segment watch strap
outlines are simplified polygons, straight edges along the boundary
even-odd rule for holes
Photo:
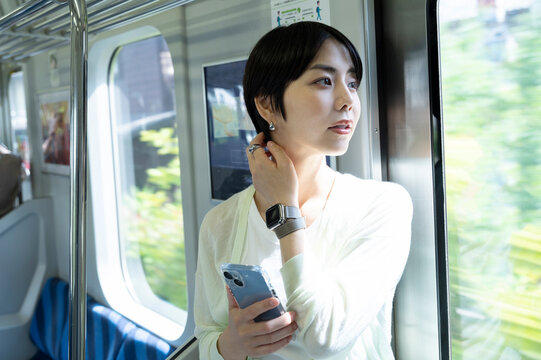
[[[291,233],[301,229],[305,229],[306,225],[304,217],[296,217],[298,218],[291,219],[287,221],[283,224],[277,227],[273,230],[278,238],[279,239],[280,239]]]
[[[301,218],[302,216],[301,212],[299,208],[295,206],[284,206],[284,215],[286,219],[290,219]]]

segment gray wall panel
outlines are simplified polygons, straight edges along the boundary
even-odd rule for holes
[[[52,239],[53,229],[52,214],[50,210],[52,203],[51,199],[39,199],[26,202],[0,219],[0,359],[21,360],[30,358],[36,350],[29,337],[29,327],[34,308],[40,294],[43,280],[52,275],[52,270],[47,264],[55,264],[55,258],[54,247],[47,248],[46,243]]]
[[[232,59],[247,58],[251,49],[262,35],[271,29],[270,18],[270,2],[264,1],[232,0],[227,2],[216,0],[207,1],[197,1],[186,6],[186,25],[189,81],[192,134],[194,141],[193,155],[194,161],[194,174],[197,179],[196,194],[196,212],[198,228],[209,209],[217,203],[211,200],[210,188],[211,190],[207,129],[203,89],[203,78],[202,73],[203,65]]]
[[[433,182],[429,92],[425,2],[421,0],[387,0],[382,2],[382,40],[383,51],[380,64],[383,68],[385,96],[383,112],[386,116],[388,161],[388,180],[402,184],[408,190],[413,200],[414,212],[410,255],[401,281],[397,289],[395,301],[395,339],[397,359],[420,359],[433,360],[439,358],[437,291],[436,279]]]

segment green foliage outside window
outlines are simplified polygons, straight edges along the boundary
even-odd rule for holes
[[[444,24],[440,30],[443,110],[445,134],[445,153],[448,243],[450,270],[451,327],[453,359],[541,359],[541,22],[539,16],[529,11],[513,15],[507,22],[504,42],[488,42],[487,35],[493,25],[487,24],[486,15],[482,11],[479,17]]]
[[[127,231],[128,245],[128,258],[141,258],[146,279],[153,292],[161,298],[182,309],[187,309],[187,291],[183,225],[182,204],[180,186],[180,166],[177,136],[173,128],[168,127],[157,130],[145,130],[140,132],[140,140],[150,146],[156,149],[156,153],[161,156],[168,156],[170,159],[166,166],[162,166],[147,169],[147,180],[144,187],[135,189],[134,196],[126,196],[124,200],[124,214],[131,219],[125,219],[123,223],[129,224]]]

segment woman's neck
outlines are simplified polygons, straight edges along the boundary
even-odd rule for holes
[[[317,155],[319,156],[307,157],[301,160],[293,158],[292,160],[296,170],[299,186],[299,204],[301,211],[305,217],[307,226],[311,225],[323,210],[325,206],[332,187],[334,183],[335,173],[332,169],[327,166],[325,156]]]
[[[297,175],[299,187],[299,205],[301,208],[314,197],[319,197],[323,196],[326,198],[330,190],[334,177],[334,171],[327,166],[325,156],[315,156],[302,159],[292,159]]]
[[[305,217],[307,226],[311,225],[321,212],[325,206],[329,195],[334,183],[335,173],[332,169],[327,166],[325,156],[314,156],[301,159],[293,158],[292,159],[297,175],[299,187],[299,196],[298,200],[301,211]],[[265,219],[265,215],[266,209],[275,204],[268,204],[261,198],[257,190],[255,196],[256,205],[263,219]]]

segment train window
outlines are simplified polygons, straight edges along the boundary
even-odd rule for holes
[[[173,66],[170,54],[163,37],[159,36],[128,44],[118,48],[111,63],[109,87],[112,129],[115,152],[114,160],[116,195],[121,255],[124,277],[130,288],[134,297],[146,303],[156,302],[156,297],[181,309],[187,309],[186,271],[185,267],[180,182],[180,166],[175,117]]]
[[[442,91],[450,292],[452,359],[541,359],[541,204],[541,36],[541,0],[502,1],[454,0],[441,0],[439,4]]]
[[[12,141],[11,148],[13,152],[21,157],[27,172],[30,173],[30,155],[27,120],[25,95],[24,84],[24,76],[22,71],[16,71],[10,74],[8,85],[8,92],[9,106],[11,125],[11,137]],[[30,178],[26,177],[23,183],[22,188],[23,197],[25,200],[31,198],[31,193]]]
[[[114,309],[165,339],[173,341],[181,336],[187,323],[187,293],[183,218],[180,183],[180,165],[176,118],[173,63],[165,40],[154,28],[144,27],[139,29],[108,38],[94,44],[89,53],[89,70],[92,80],[89,84],[89,156],[91,172],[94,228],[96,245],[97,270],[102,291],[106,301]]]

